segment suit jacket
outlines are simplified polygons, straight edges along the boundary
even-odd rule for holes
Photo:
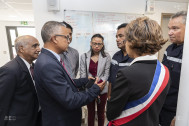
[[[136,61],[135,63],[128,67],[122,69],[118,71],[117,77],[114,88],[112,89],[111,98],[107,103],[107,117],[109,121],[114,120],[118,117],[119,117],[121,113],[124,109],[126,105],[130,102],[137,100],[144,97],[149,91],[151,87],[156,67],[157,63],[157,60],[149,60],[141,61],[143,60],[139,61]],[[159,115],[168,91],[170,84],[169,78],[167,78],[168,80],[166,87],[164,89],[157,98],[150,106],[150,107],[138,116],[132,120],[122,125],[125,126],[158,126],[159,124]],[[168,74],[169,76],[169,71]]]
[[[59,55],[62,59],[62,60],[65,64],[65,66],[67,70],[70,75],[71,78],[75,79],[77,75],[79,67],[79,54],[77,50],[71,47],[68,47],[67,51],[60,54]]]
[[[110,70],[111,58],[109,54],[107,53],[106,52],[106,57],[103,57],[101,53],[99,55],[98,65],[97,72],[97,77],[99,77],[99,81],[101,78],[101,80],[106,81],[108,80]],[[80,64],[80,77],[86,77],[88,74],[88,76],[92,76],[89,72],[89,68],[91,56],[91,51],[89,51],[86,53],[86,57],[85,58],[85,54],[81,55]],[[102,92],[103,95],[103,93],[107,93],[108,89],[108,86],[107,83]],[[87,71],[86,69],[87,67]]]
[[[48,50],[44,49],[42,49],[40,54],[36,62],[34,72],[34,76],[36,84],[39,100],[41,106],[42,112],[42,117],[43,123],[42,121],[43,126],[80,126],[81,124],[81,108],[82,106],[87,104],[95,99],[98,95],[100,91],[100,89],[96,84],[91,87],[88,91],[84,92],[79,92],[77,88],[88,82],[88,78],[74,79],[73,82],[62,65],[58,60],[53,53]]]
[[[39,105],[35,88],[31,77],[27,67],[23,61],[18,55],[17,57],[0,68],[0,126],[36,126],[38,114]]]

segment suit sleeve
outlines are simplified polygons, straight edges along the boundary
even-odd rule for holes
[[[117,79],[116,77],[115,85],[112,90],[111,95],[110,101],[109,99],[107,102],[107,110],[106,114],[109,121],[113,120],[120,115],[124,108],[128,100],[130,92],[129,88],[128,79],[125,77],[123,72],[121,71],[120,70],[117,74]]]
[[[77,77],[77,75],[79,68],[79,54],[77,50],[76,52],[76,58],[77,62],[75,72],[75,77]]]
[[[76,84],[76,85],[78,88],[84,85],[89,81],[88,78],[81,78],[77,79],[73,79]]]
[[[111,58],[109,54],[107,54],[107,59],[104,70],[104,74],[101,78],[101,80],[103,80],[107,81],[110,73],[110,70]]]
[[[86,69],[85,58],[85,54],[83,54],[82,56],[81,54],[80,63],[80,77],[82,78],[86,78],[86,74],[87,76],[86,72],[87,70]]]
[[[4,66],[0,68],[0,126],[4,126],[4,121],[5,115],[6,117],[9,113],[9,108],[11,104],[12,98],[14,94],[15,88],[16,90],[16,86],[17,80],[15,74],[14,76],[14,71],[12,71],[6,67]]]
[[[38,84],[41,83],[44,89],[55,101],[60,103],[64,108],[72,110],[73,109],[79,108],[82,106],[87,104],[92,101],[97,97],[100,92],[100,89],[96,84],[91,87],[88,91],[84,92],[80,92],[76,91],[74,93],[73,84],[68,79],[60,65],[45,64],[47,65],[43,67],[45,68],[41,68],[40,73],[41,81],[40,82],[36,81]],[[35,77],[36,79],[38,75],[35,75]],[[35,70],[36,74],[38,73]],[[77,86],[77,83],[76,84]],[[38,85],[37,86],[38,88]]]

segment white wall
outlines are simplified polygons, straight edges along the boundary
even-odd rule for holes
[[[51,20],[62,21],[64,18],[64,10],[73,10],[92,11],[108,12],[127,13],[134,13],[143,14],[145,9],[145,0],[60,0],[60,11],[56,13],[52,12],[48,12],[47,5],[47,0],[33,0],[34,18],[35,23],[36,25],[36,29],[37,37],[43,46],[40,34],[41,28],[45,22]]]
[[[155,13],[151,14],[144,14],[149,17],[151,17],[149,18],[156,20],[160,25],[161,23],[161,14],[164,13],[175,13],[179,11],[183,11],[181,10],[187,11],[188,3],[183,3],[169,2],[159,1],[155,1]]]
[[[8,43],[6,31],[6,26],[24,26],[19,23],[21,22],[6,21],[0,21],[0,39],[1,37],[0,42],[0,67],[6,63],[6,62],[10,61],[10,57],[9,52]],[[34,26],[34,23],[32,22],[28,22],[29,25],[27,26]]]
[[[189,59],[188,54],[189,56],[189,49],[188,51],[189,45],[189,14],[189,8],[188,9],[186,25],[185,37],[184,44],[183,54],[182,63],[182,67],[180,80],[179,93],[177,106],[176,121],[176,126],[189,126],[189,97],[188,99],[189,92],[188,94],[189,89],[188,78],[189,72],[189,68],[188,63],[189,65]],[[189,3],[188,6],[189,7]]]
[[[155,13],[151,14],[145,14],[145,10],[146,0],[60,0],[60,11],[58,12],[48,12],[47,5],[47,0],[32,0],[34,13],[34,18],[36,30],[37,37],[42,47],[44,45],[43,44],[40,33],[41,32],[41,28],[46,21],[53,20],[60,21],[64,20],[64,10],[72,10],[93,11],[107,12],[126,13],[131,13],[144,14],[155,20],[160,24],[161,22],[161,13],[174,13],[181,10],[187,10],[187,3],[180,3],[170,2],[156,1],[155,4]],[[11,26],[20,25],[19,22],[0,22],[0,52],[0,66],[9,61],[9,55],[7,39],[6,34],[5,26]],[[6,54],[3,53],[6,52]]]
[[[125,13],[133,13],[142,14],[146,15],[155,20],[160,24],[161,22],[161,13],[174,13],[181,10],[187,10],[187,3],[180,3],[170,2],[156,1],[155,4],[155,13],[151,14],[145,14],[145,12],[146,0],[97,0],[60,0],[60,11],[58,12],[48,12],[47,5],[47,0],[33,0],[34,16],[34,18],[36,26],[36,31],[37,37],[42,45],[43,45],[42,40],[40,34],[41,28],[46,21],[53,20],[60,21],[64,20],[64,10],[73,10],[92,11],[108,12]]]

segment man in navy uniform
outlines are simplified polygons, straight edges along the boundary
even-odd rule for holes
[[[172,81],[168,94],[165,101],[164,105],[160,114],[160,122],[161,126],[170,126],[171,121],[174,117],[176,114],[177,102],[179,86],[180,76],[182,61],[183,47],[185,31],[186,18],[187,14],[184,10],[173,15],[170,20],[168,25],[169,31],[168,33],[170,40],[173,43],[166,49],[162,63],[166,66],[167,66],[170,72],[170,76]]]
[[[110,75],[108,81],[109,81],[108,98],[109,100],[111,92],[111,88],[113,87],[115,79],[116,79],[116,75],[119,69],[129,66],[129,65],[132,61],[133,59],[128,56],[126,51],[125,44],[125,30],[127,23],[122,23],[124,24],[119,25],[117,28],[116,38],[117,46],[120,50],[121,51],[116,52],[113,56],[111,63],[110,70]]]

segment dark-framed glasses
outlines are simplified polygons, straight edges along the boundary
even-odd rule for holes
[[[65,35],[61,35],[57,34],[54,36],[59,36],[63,37],[68,41],[70,42],[71,39],[68,34],[67,36]]]
[[[102,43],[100,43],[92,42],[93,47],[94,46],[98,46],[96,45],[101,46],[104,44]]]

